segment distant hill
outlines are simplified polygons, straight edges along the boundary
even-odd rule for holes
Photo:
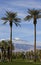
[[[13,43],[15,47],[15,50],[13,51],[29,51],[34,49],[34,46],[29,44],[29,42],[22,40],[15,40],[14,38]],[[41,49],[41,46],[37,46],[37,49]]]

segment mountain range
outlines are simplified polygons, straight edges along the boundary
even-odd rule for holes
[[[29,42],[22,40],[19,39],[19,40],[14,39],[13,42],[15,49],[14,51],[16,52],[21,51],[19,52],[23,51],[27,51],[34,50],[34,45],[30,45]],[[37,49],[41,49],[41,46],[37,46]]]

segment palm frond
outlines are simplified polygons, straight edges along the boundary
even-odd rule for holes
[[[4,17],[2,17],[1,20],[8,20],[8,18]]]
[[[32,19],[32,16],[29,15],[25,17],[24,20],[27,21],[28,19],[28,21]]]
[[[19,18],[15,18],[14,21],[16,22],[20,22],[22,20]]]
[[[6,11],[6,17],[2,17],[1,19],[5,21],[4,24],[8,21],[13,23],[10,24],[11,25],[14,23],[16,26],[21,25],[19,24],[21,20],[21,19],[17,17],[17,13],[15,12]]]
[[[28,9],[28,11],[27,12],[31,15],[38,15],[41,11],[36,9]]]
[[[9,21],[6,21],[2,24],[5,24]]]
[[[41,14],[37,16],[37,19],[41,18]]]
[[[13,23],[17,26],[20,26],[21,27],[20,23],[16,22]]]
[[[30,21],[33,17],[34,23],[35,25],[36,23],[38,18],[41,18],[41,10],[33,9],[28,9],[28,14],[24,19],[26,22],[27,20]]]
[[[16,17],[17,15],[17,13],[15,12],[10,12],[6,11],[6,15],[8,18],[12,18],[12,19]]]
[[[16,26],[22,26],[20,25],[21,19],[19,18],[15,18],[14,21],[13,21]]]

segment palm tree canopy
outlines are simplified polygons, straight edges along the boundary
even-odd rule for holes
[[[28,21],[32,19],[34,19],[33,23],[36,24],[37,23],[37,19],[41,18],[41,10],[33,9],[28,9],[28,14],[24,19],[25,21],[29,20]]]
[[[17,17],[17,13],[15,12],[10,12],[6,11],[6,16],[1,18],[1,20],[2,20],[6,21],[3,23],[6,24],[9,20],[9,22],[12,26],[13,22],[16,26],[21,25],[19,24],[21,19]]]
[[[4,48],[4,44],[6,49],[7,49],[10,43],[9,39],[8,41],[4,40],[3,40],[1,41],[0,42],[0,49],[3,45]],[[12,50],[14,50],[14,45],[12,43]]]
[[[2,40],[0,43],[0,49],[3,45],[4,48],[5,45],[6,49],[8,45],[7,42],[4,40]]]

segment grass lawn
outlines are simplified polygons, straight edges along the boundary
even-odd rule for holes
[[[2,63],[1,61],[0,65],[41,65],[40,63],[33,63],[29,62],[31,63],[27,62],[4,62]]]
[[[0,65],[41,65],[41,63],[35,62],[37,63],[32,62],[28,62],[24,60],[15,60],[12,62],[0,62]]]

